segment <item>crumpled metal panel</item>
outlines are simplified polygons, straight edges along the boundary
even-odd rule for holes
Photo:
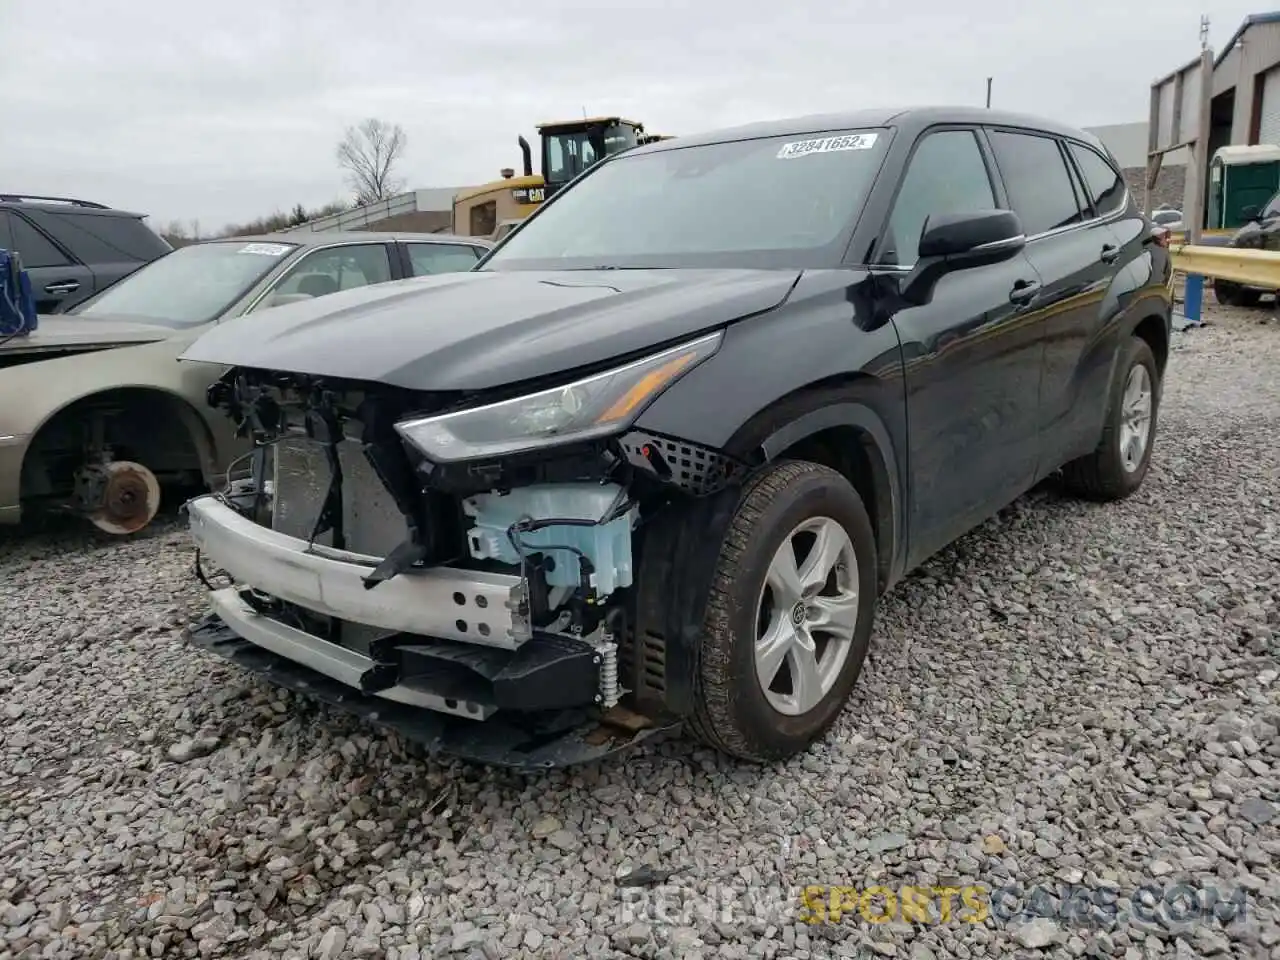
[[[345,548],[350,551],[381,558],[407,538],[408,528],[393,499],[368,461],[358,441],[346,440],[339,445],[339,458],[343,473],[343,497]],[[303,539],[309,537],[322,508],[329,487],[330,473],[324,445],[301,438],[289,438],[276,443],[273,510],[273,529]],[[332,547],[332,533],[316,538],[317,543]]]

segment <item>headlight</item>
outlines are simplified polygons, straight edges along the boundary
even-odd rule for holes
[[[472,409],[400,422],[394,426],[401,436],[435,462],[446,462],[488,457],[611,435],[625,430],[662,391],[717,351],[723,336],[718,332],[634,362],[560,387]]]

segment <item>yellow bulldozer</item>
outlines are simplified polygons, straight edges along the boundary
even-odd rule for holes
[[[523,155],[523,175],[517,176],[511,167],[501,170],[501,179],[458,192],[454,199],[452,229],[455,234],[499,239],[532,213],[542,202],[588,167],[607,156],[641,145],[670,137],[645,132],[642,124],[619,117],[598,117],[579,120],[553,122],[538,125],[541,173],[534,173],[531,146],[522,135],[517,139]]]

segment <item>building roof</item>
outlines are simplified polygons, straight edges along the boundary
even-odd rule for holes
[[[1225,166],[1232,166],[1272,162],[1280,160],[1280,146],[1267,144],[1255,145],[1229,145],[1219,148],[1214,154],[1211,162],[1221,161]]]
[[[1217,55],[1214,64],[1215,68],[1220,65],[1244,34],[1250,27],[1262,24],[1280,22],[1280,10],[1271,12],[1248,15],[1235,32],[1228,40]]]

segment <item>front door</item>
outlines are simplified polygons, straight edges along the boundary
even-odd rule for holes
[[[910,505],[908,566],[914,566],[1025,492],[1034,480],[1037,462],[1037,417],[1043,346],[1035,312],[1039,276],[1021,253],[1002,263],[949,273],[939,281],[931,303],[899,310],[894,319],[902,349],[909,444]],[[972,129],[952,128],[927,131],[914,149],[874,259],[903,273],[915,263],[921,234],[929,216],[1003,208],[986,147]]]

